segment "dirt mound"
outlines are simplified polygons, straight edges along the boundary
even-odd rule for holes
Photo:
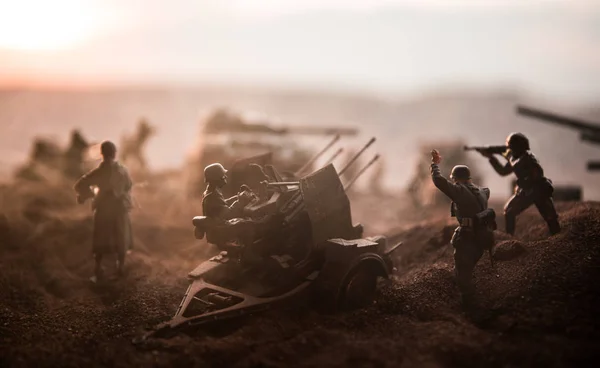
[[[216,252],[210,246],[193,240],[189,222],[196,204],[183,205],[141,192],[136,196],[143,207],[133,212],[135,247],[129,259],[128,273],[123,281],[96,288],[87,281],[92,269],[90,250],[91,213],[86,206],[74,206],[70,188],[2,187],[1,194],[0,241],[0,366],[167,366],[193,364],[199,366],[391,366],[566,366],[590,364],[600,357],[600,321],[596,316],[600,303],[600,238],[600,203],[560,204],[562,234],[547,238],[545,225],[533,209],[520,216],[515,240],[497,232],[496,267],[492,269],[486,254],[475,271],[479,308],[472,316],[462,314],[453,277],[450,220],[444,217],[422,222],[393,238],[405,240],[396,257],[398,271],[391,282],[386,283],[373,307],[339,315],[321,315],[306,307],[301,299],[284,309],[182,334],[170,340],[154,340],[140,348],[129,343],[142,329],[171,318],[186,288],[185,275],[199,262]]]

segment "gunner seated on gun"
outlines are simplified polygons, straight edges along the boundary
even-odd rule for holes
[[[242,186],[241,191],[236,195],[226,199],[222,193],[222,189],[227,183],[227,171],[220,163],[215,163],[207,166],[204,170],[204,174],[207,187],[204,193],[202,206],[204,215],[206,219],[205,225],[200,225],[202,232],[206,232],[207,241],[215,245],[224,250],[237,252],[241,250],[241,246],[251,243],[255,237],[256,225],[254,221],[243,219],[243,213],[244,207],[257,197],[246,185]]]

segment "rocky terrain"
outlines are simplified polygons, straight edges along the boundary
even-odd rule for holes
[[[189,220],[197,207],[180,205],[166,198],[144,193],[138,196],[140,208],[134,211],[135,247],[130,256],[125,279],[99,287],[89,282],[92,269],[90,249],[91,215],[88,206],[75,206],[70,187],[27,185],[4,185],[0,191],[0,366],[193,366],[278,367],[296,366],[429,367],[594,366],[600,357],[600,282],[600,204],[592,202],[558,204],[564,232],[548,239],[541,217],[533,209],[520,216],[517,237],[510,239],[498,231],[494,270],[485,254],[475,272],[479,304],[477,312],[466,317],[460,308],[452,271],[451,224],[445,213],[402,226],[387,223],[389,237],[405,241],[395,255],[398,269],[392,281],[384,284],[374,304],[367,309],[334,315],[319,314],[299,299],[289,307],[181,334],[168,340],[156,339],[136,347],[130,341],[145,329],[172,317],[187,286],[185,275],[199,262],[217,252],[211,246],[193,239]],[[364,199],[354,207],[354,212],[370,211]]]

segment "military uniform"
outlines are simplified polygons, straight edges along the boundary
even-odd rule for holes
[[[504,211],[506,223],[506,232],[514,235],[516,223],[516,216],[535,203],[538,210],[547,223],[549,229],[552,235],[560,231],[557,213],[552,199],[553,187],[551,181],[544,177],[543,169],[533,154],[528,150],[518,156],[514,155],[510,150],[506,156],[508,162],[503,166],[494,155],[488,160],[497,173],[504,176],[514,173],[517,178],[517,187],[515,193],[509,200],[504,207]]]
[[[127,169],[118,162],[110,161],[103,161],[97,168],[84,175],[78,180],[74,187],[79,196],[85,199],[95,197],[90,187],[94,186],[98,187],[98,192],[93,201],[94,217],[93,242],[93,253],[98,257],[110,253],[117,253],[122,266],[126,251],[132,247],[133,241],[129,212],[132,207],[130,192],[132,188],[132,182]]]
[[[494,243],[493,233],[489,227],[477,220],[477,215],[487,210],[490,193],[489,188],[479,187],[471,183],[454,183],[443,177],[437,164],[431,164],[432,179],[435,186],[452,200],[452,215],[456,217],[459,223],[450,242],[454,248],[455,272],[458,286],[464,302],[469,302],[474,294],[474,287],[472,283],[472,274],[475,266],[483,254],[485,249],[491,249]]]
[[[204,216],[215,219],[226,220],[234,218],[241,217],[243,208],[239,205],[238,196],[234,196],[230,198],[225,199],[220,189],[216,187],[209,185],[204,193],[202,205]]]

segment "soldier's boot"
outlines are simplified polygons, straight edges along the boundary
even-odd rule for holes
[[[104,278],[104,271],[101,263],[102,259],[102,257],[96,256],[95,263],[94,275],[91,279],[92,282],[98,282],[103,280]]]
[[[546,220],[549,230],[550,234],[553,235],[560,233],[561,229],[558,219],[554,218],[552,219],[548,219]]]
[[[119,254],[117,258],[116,264],[117,270],[117,277],[121,278],[124,274],[124,270],[125,256],[124,254]]]
[[[510,213],[505,213],[505,225],[506,233],[511,234],[509,235],[514,235],[516,226],[516,216],[513,214],[509,212]]]

